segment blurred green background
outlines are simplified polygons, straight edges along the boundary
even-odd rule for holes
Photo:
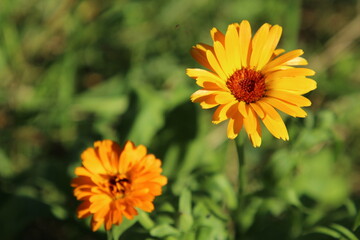
[[[70,184],[74,168],[80,165],[80,154],[96,140],[111,139],[122,143],[129,139],[137,144],[143,144],[163,162],[164,174],[170,179],[163,195],[155,200],[157,210],[148,216],[142,213],[136,221],[124,223],[116,232],[125,231],[121,239],[234,239],[234,222],[241,222],[242,239],[256,240],[261,239],[355,239],[359,236],[360,180],[360,47],[360,0],[266,0],[219,1],[213,0],[121,0],[116,1],[86,0],[1,0],[0,5],[0,239],[107,239],[104,230],[92,234],[87,220],[78,220],[75,213],[78,202],[72,194]],[[186,67],[200,67],[190,56],[189,51],[192,46],[200,42],[211,44],[210,29],[215,26],[225,33],[228,24],[248,19],[255,31],[265,22],[283,26],[283,36],[279,46],[288,50],[303,48],[310,67],[317,72],[314,78],[318,83],[318,89],[307,95],[314,104],[307,110],[309,116],[305,120],[283,116],[290,134],[290,142],[277,140],[264,130],[263,145],[256,149],[245,139],[246,173],[245,196],[241,215],[231,216],[238,203],[235,195],[237,168],[235,143],[226,138],[226,123],[214,126],[211,121],[212,110],[201,110],[199,105],[190,102],[189,96],[199,88],[185,73]],[[239,138],[247,138],[243,132]]]

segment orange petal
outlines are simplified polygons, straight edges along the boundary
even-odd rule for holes
[[[190,53],[195,60],[200,64],[205,67],[213,71],[214,71],[207,59],[206,55],[206,51],[209,50],[213,50],[213,47],[205,44],[198,44],[195,46],[193,46],[190,52]]]
[[[236,138],[241,129],[243,125],[243,118],[242,116],[238,116],[234,118],[230,118],[229,121],[227,129],[227,135],[229,139],[233,139]]]
[[[98,221],[95,220],[94,217],[91,219],[91,227],[93,232],[97,231],[100,227],[104,221],[103,219],[102,219]]]
[[[95,174],[105,174],[107,173],[95,151],[94,148],[88,148],[81,154],[82,162],[83,166],[91,172]]]
[[[213,42],[218,41],[222,43],[224,46],[225,42],[225,37],[223,33],[216,28],[212,28],[210,32],[211,36],[213,40]]]
[[[214,113],[212,118],[212,122],[215,124],[217,124],[227,119],[228,119],[228,117],[227,113],[230,108],[235,104],[238,102],[233,101],[235,102],[230,102],[226,104],[221,105],[218,107]]]
[[[81,203],[77,209],[77,217],[80,218],[85,218],[91,215],[90,210],[89,212],[90,202],[86,201],[85,201]]]

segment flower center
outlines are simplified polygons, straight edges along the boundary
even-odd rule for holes
[[[127,191],[129,190],[131,182],[130,181],[126,176],[114,175],[115,176],[111,176],[108,181],[108,186],[111,193],[114,197],[116,199],[123,198]]]
[[[255,102],[261,98],[265,95],[265,80],[264,76],[260,73],[252,69],[246,68],[242,68],[242,69],[235,71],[232,75],[227,81],[226,84],[229,89],[234,97],[239,101],[243,101],[249,103]]]

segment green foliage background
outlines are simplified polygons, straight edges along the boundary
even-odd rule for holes
[[[78,203],[74,198],[70,184],[74,168],[80,165],[80,153],[96,140],[111,139],[122,143],[129,139],[137,145],[143,144],[163,162],[164,174],[170,179],[163,195],[155,200],[156,210],[149,215],[141,212],[136,221],[126,221],[113,232],[122,239],[235,239],[235,232],[240,232],[241,239],[255,240],[308,239],[357,239],[360,235],[359,225],[360,139],[360,67],[360,2],[355,0],[328,0],[267,0],[218,1],[212,0],[61,0],[1,0],[0,8],[0,239],[106,239],[106,233],[102,230],[92,234],[87,220],[77,220],[75,213]],[[189,55],[190,47],[200,42],[211,43],[209,31],[214,26],[225,32],[228,24],[248,19],[255,30],[265,22],[283,26],[283,35],[280,46],[288,50],[303,48],[310,67],[317,72],[314,78],[318,83],[318,89],[307,95],[314,104],[305,110],[310,114],[306,119],[294,119],[283,115],[290,134],[290,142],[279,141],[263,130],[263,146],[254,150],[243,132],[238,139],[245,139],[245,196],[242,201],[240,213],[233,214],[239,203],[235,193],[237,186],[237,156],[234,142],[226,139],[226,124],[214,125],[210,122],[213,110],[202,110],[199,105],[190,102],[189,97],[198,88],[193,80],[185,75],[185,68],[199,66]]]

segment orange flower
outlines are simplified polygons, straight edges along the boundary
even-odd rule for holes
[[[316,74],[313,70],[305,68],[294,68],[295,65],[306,65],[307,61],[301,57],[303,51],[299,49],[283,54],[284,50],[276,48],[281,36],[282,28],[277,25],[272,26],[266,23],[252,37],[250,23],[246,21],[229,25],[225,35],[215,28],[210,31],[214,45],[198,44],[192,48],[191,54],[198,62],[210,70],[196,69],[187,69],[187,75],[195,79],[197,84],[202,88],[191,95],[192,102],[199,102],[203,109],[217,107],[212,122],[216,124],[228,119],[227,137],[234,140],[244,125],[244,127],[253,145],[257,147],[261,145],[261,134],[260,119],[271,133],[277,138],[288,140],[289,138],[285,124],[276,109],[294,117],[306,117],[306,112],[300,107],[310,106],[311,102],[302,95],[316,88],[316,82],[306,77]]]
[[[71,185],[75,187],[74,194],[78,200],[83,201],[78,208],[77,215],[80,219],[92,215],[91,227],[94,232],[104,223],[106,230],[109,230],[113,224],[121,224],[123,216],[131,220],[137,214],[136,207],[147,212],[151,212],[154,208],[153,201],[155,197],[161,194],[161,187],[167,183],[167,178],[161,175],[161,161],[151,154],[147,154],[147,149],[143,145],[135,146],[132,142],[128,141],[123,149],[116,143],[110,140],[96,141],[93,148],[89,148],[84,151],[81,156],[82,160],[82,167],[75,168],[75,173],[78,177],[74,178]]]

